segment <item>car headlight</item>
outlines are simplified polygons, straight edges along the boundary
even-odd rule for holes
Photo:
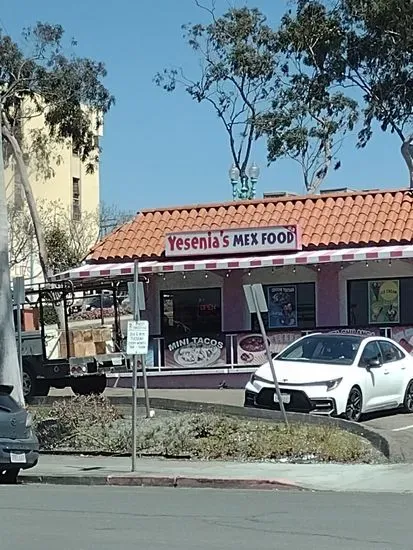
[[[264,378],[259,376],[255,373],[254,372],[251,376],[250,381],[251,384],[254,384],[254,382],[271,383],[270,381]]]
[[[26,420],[26,428],[31,428],[33,423],[33,418],[31,413],[27,413]]]
[[[326,382],[327,390],[327,391],[331,391],[337,388],[341,382],[342,380],[342,378],[338,378],[338,379],[331,380]]]

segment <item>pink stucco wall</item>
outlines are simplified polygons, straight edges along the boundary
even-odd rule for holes
[[[317,274],[316,299],[316,307],[317,323],[319,327],[340,326],[340,297],[339,278],[340,266],[336,264],[323,264],[320,270]]]

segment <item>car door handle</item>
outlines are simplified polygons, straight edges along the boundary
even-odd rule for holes
[[[386,375],[389,374],[389,370],[384,370],[384,374]]]

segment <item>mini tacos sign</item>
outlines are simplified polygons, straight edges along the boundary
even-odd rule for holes
[[[296,251],[302,249],[300,233],[297,226],[283,226],[214,230],[194,232],[184,232],[170,233],[166,235],[165,252],[167,257],[197,256],[215,254],[239,254],[269,251],[275,252],[282,251]]]

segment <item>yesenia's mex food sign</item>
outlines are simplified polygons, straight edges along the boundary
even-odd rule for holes
[[[166,256],[171,257],[195,256],[221,254],[236,254],[268,252],[289,251],[301,250],[301,240],[298,227],[289,225],[287,226],[276,226],[270,227],[211,230],[192,232],[182,232],[170,233],[166,235],[165,252]]]

